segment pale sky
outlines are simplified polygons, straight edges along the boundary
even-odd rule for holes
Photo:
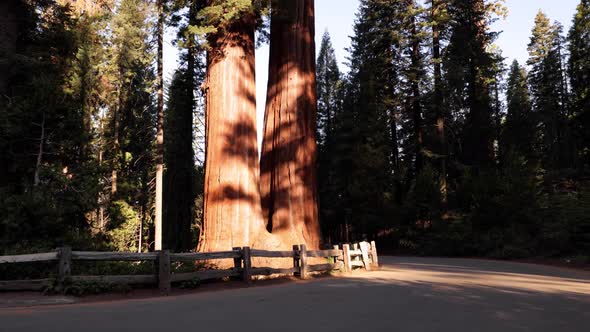
[[[560,21],[564,26],[566,34],[570,27],[576,7],[581,0],[507,0],[506,4],[510,12],[506,20],[497,21],[493,28],[497,31],[503,31],[496,43],[502,50],[507,63],[511,63],[513,59],[517,59],[522,65],[528,57],[527,48],[536,13],[540,9],[546,13],[552,21]],[[359,2],[358,0],[316,0],[316,48],[318,52],[323,32],[327,29],[330,33],[337,57],[341,65],[341,71],[346,71],[345,65],[347,54],[346,50],[350,45],[350,37],[353,33],[353,26]],[[268,51],[268,46],[263,46],[256,51],[257,89],[257,110],[259,141],[262,133],[262,123],[264,110],[267,81]],[[177,51],[168,41],[165,47],[164,69],[168,81],[176,67]]]

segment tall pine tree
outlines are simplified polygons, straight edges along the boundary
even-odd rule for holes
[[[551,23],[549,19],[543,12],[539,11],[535,19],[535,23],[528,47],[529,59],[527,63],[531,68],[529,79],[532,97],[533,109],[538,115],[541,127],[539,134],[541,141],[541,149],[544,156],[544,168],[553,170],[569,166],[566,153],[567,149],[566,142],[567,116],[564,103],[566,98],[563,85],[564,81],[560,51],[560,44],[559,26]]]
[[[455,0],[450,2],[448,10],[451,23],[451,34],[444,61],[445,76],[449,91],[448,100],[451,111],[458,121],[462,131],[461,140],[458,144],[460,160],[467,165],[485,168],[491,166],[494,158],[493,149],[493,134],[491,90],[490,83],[494,78],[493,72],[494,60],[488,49],[496,34],[489,31],[489,25],[493,18],[484,0]]]
[[[342,80],[334,50],[331,42],[329,33],[326,31],[323,35],[317,62],[317,70],[318,121],[316,137],[318,148],[318,187],[320,200],[319,211],[323,234],[331,240],[338,238],[338,234],[341,221],[335,216],[337,213],[334,208],[335,198],[339,194],[335,186],[338,181],[333,163],[334,159],[338,157],[335,152],[335,146],[338,142],[334,138],[336,117],[341,108]]]
[[[512,64],[508,75],[506,96],[507,106],[507,113],[502,135],[501,143],[502,147],[501,150],[505,153],[515,153],[530,160],[534,157],[535,145],[534,146],[535,130],[535,125],[530,98],[530,93],[528,87],[526,70],[515,60]]]
[[[349,233],[373,234],[382,223],[390,220],[395,194],[394,176],[401,180],[400,167],[400,155],[398,143],[398,129],[401,106],[399,84],[401,49],[401,37],[397,32],[401,26],[400,15],[405,9],[403,3],[396,1],[385,1],[365,0],[361,3],[355,24],[351,47],[350,66],[351,71],[347,80],[343,109],[336,117],[335,134],[336,146],[334,154],[338,156],[337,175],[340,191],[337,196],[341,209],[339,217],[343,223],[345,239]]]
[[[148,20],[150,13],[149,4],[142,0],[123,0],[119,4],[110,26],[112,30],[111,50],[112,52],[108,70],[114,92],[109,104],[109,149],[105,156],[111,160],[112,173],[110,223],[107,228],[118,249],[139,250],[143,245],[142,241],[147,233],[144,228],[152,218],[152,190],[150,186],[154,156],[153,143],[155,135],[156,119],[152,86],[155,79],[152,54],[148,39],[150,27]]]
[[[96,166],[88,152],[91,139],[87,125],[89,116],[85,102],[92,98],[80,98],[88,89],[73,89],[72,80],[81,72],[78,65],[86,62],[79,50],[83,49],[75,32],[77,21],[69,6],[55,1],[8,1],[1,4],[2,32],[0,36],[0,93],[4,96],[0,100],[0,228],[2,247],[22,246],[33,241],[37,247],[61,245],[76,234],[84,237],[89,229],[84,215],[96,206],[97,178]],[[76,81],[82,83],[84,78]]]
[[[333,124],[334,115],[338,106],[338,90],[341,79],[341,75],[335,54],[328,31],[324,31],[317,59],[317,81],[318,119],[317,132],[316,137],[319,149],[322,153],[328,143]]]

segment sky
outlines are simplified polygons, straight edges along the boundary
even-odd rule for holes
[[[576,7],[580,0],[507,0],[506,4],[509,11],[508,18],[497,21],[493,26],[493,30],[502,32],[496,42],[502,51],[508,65],[515,59],[524,64],[528,57],[527,48],[536,13],[540,9],[546,13],[552,21],[558,21],[563,24],[565,33],[569,30]],[[353,26],[360,0],[316,0],[316,48],[318,52],[323,33],[328,29],[342,71],[347,71],[346,62],[347,53],[346,49],[350,46],[350,37],[353,33]],[[260,140],[265,102],[266,86],[267,86],[268,46],[266,45],[257,49],[256,53],[257,87],[257,115],[259,130],[259,145]],[[177,54],[176,48],[169,43],[172,33],[168,33],[165,47],[164,68],[168,81],[176,68]]]

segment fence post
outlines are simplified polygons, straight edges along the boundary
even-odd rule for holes
[[[299,275],[300,276],[301,275],[300,271],[299,257],[300,259],[300,250],[299,245],[293,245],[293,266],[295,271],[294,274],[295,276]]]
[[[67,281],[71,275],[71,264],[72,252],[71,247],[63,247],[58,250],[59,259],[58,266],[58,284],[59,288],[63,290]]]
[[[338,259],[340,255],[336,256],[333,256],[334,264],[337,264],[338,263]],[[333,245],[333,250],[339,250],[339,246],[337,245]]]
[[[350,245],[348,244],[344,244],[343,247],[343,254],[344,268],[345,272],[352,272],[351,262],[350,249]]]
[[[300,278],[302,279],[306,279],[307,269],[307,259],[306,248],[305,244],[302,244],[298,247],[300,247],[300,256],[299,254],[300,260]]]
[[[371,263],[369,259],[369,243],[364,241],[360,243],[360,247],[362,258],[362,260],[366,270],[369,271],[371,270]]]
[[[171,288],[171,279],[170,252],[167,250],[162,250],[158,252],[158,261],[159,269],[158,278],[159,288],[162,294],[169,295]]]
[[[242,265],[242,251],[241,247],[233,247],[232,250],[235,251],[239,251],[240,253],[240,257],[235,257],[234,260],[234,270],[239,273],[241,273]]]
[[[371,241],[371,254],[373,266],[377,269],[379,268],[378,257],[377,252],[376,245],[375,241]]]
[[[249,283],[251,282],[251,258],[250,247],[243,247],[242,251],[243,263],[243,269],[242,276],[244,282]]]
[[[361,256],[356,255],[351,257],[351,260],[354,261],[360,262],[361,260]],[[358,251],[359,249],[359,244],[357,243],[353,243],[352,246],[352,250],[354,251]]]

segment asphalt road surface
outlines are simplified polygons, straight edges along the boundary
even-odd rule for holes
[[[571,331],[590,332],[590,273],[536,265],[477,260],[421,258],[383,257],[381,271],[356,273],[352,275],[245,288],[193,293],[187,295],[119,301],[0,309],[0,331],[86,332],[125,331],[274,331],[296,331],[300,332],[325,331],[388,331],[437,331],[468,332],[545,331],[560,332]]]

